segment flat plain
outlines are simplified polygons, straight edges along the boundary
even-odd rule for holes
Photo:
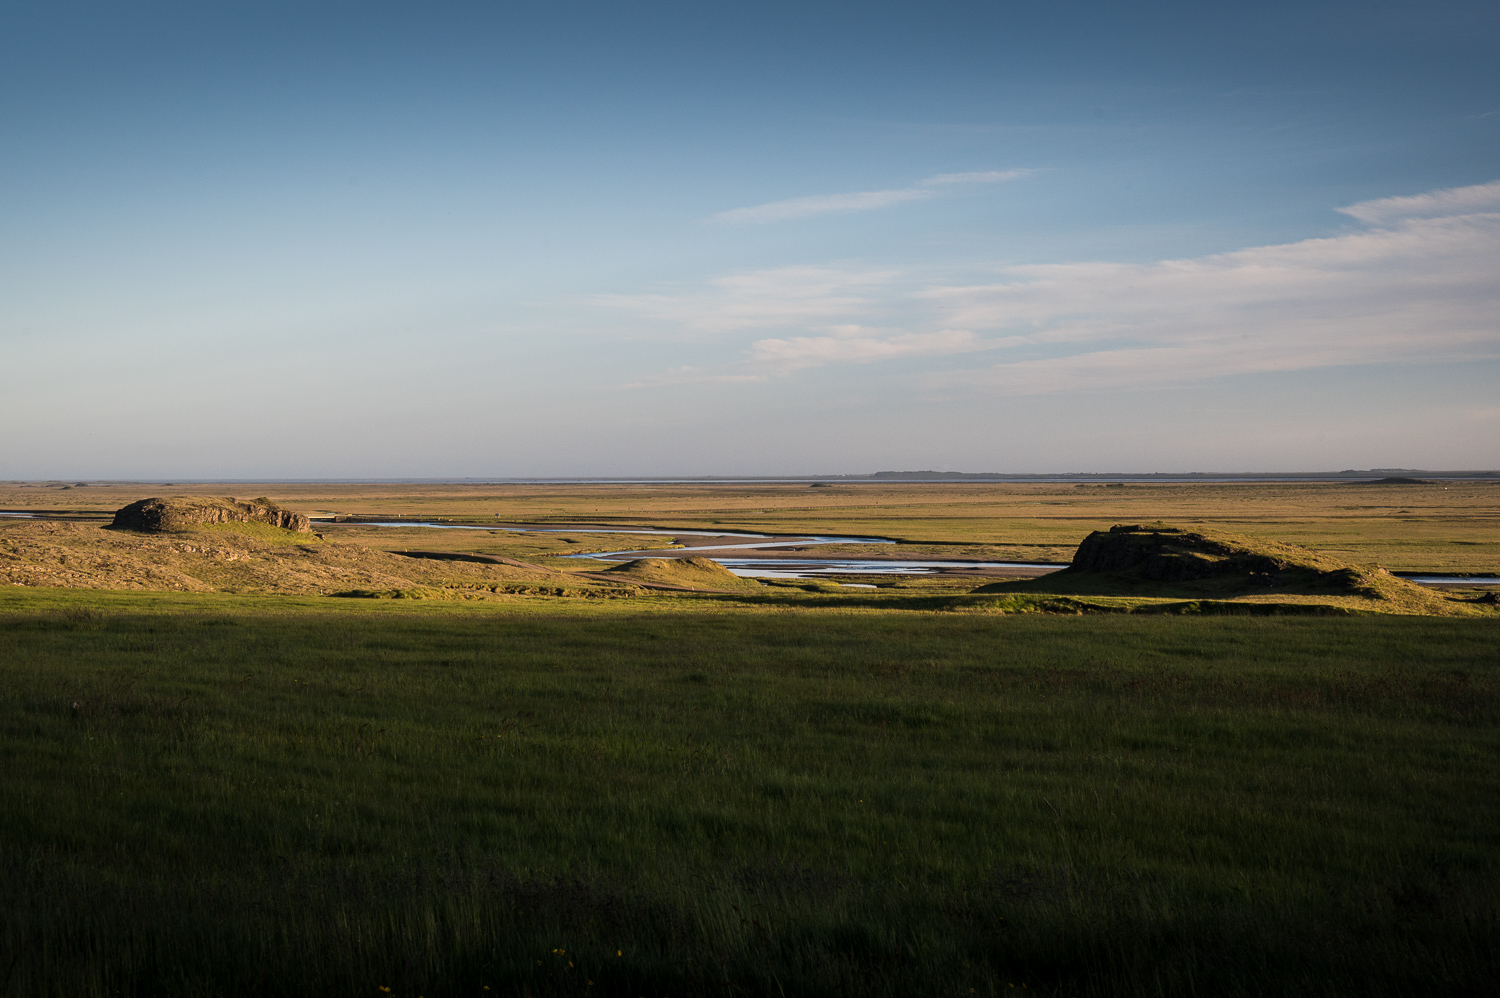
[[[333,599],[315,595],[0,586],[0,918],[0,993],[50,995],[729,995],[1486,994],[1500,969],[1500,616],[1228,617],[1001,615],[952,597],[953,583],[917,581],[887,598],[787,587],[758,596],[640,591],[624,598],[513,592],[486,601]],[[480,522],[617,524],[880,535],[956,557],[1064,560],[1088,530],[1156,519],[1232,530],[1402,570],[1493,573],[1500,536],[1500,487],[1480,485],[1031,486],[255,486],[300,511]],[[481,551],[541,561],[608,537],[338,526],[347,544]],[[95,516],[151,493],[247,494],[243,485],[172,488],[93,484],[0,489],[0,508]]]
[[[442,484],[303,483],[269,484],[0,483],[0,510],[53,510],[104,515],[146,494],[263,495],[307,513],[445,518],[459,522],[572,523],[878,536],[901,540],[903,553],[1065,563],[1086,533],[1115,524],[1156,521],[1218,528],[1265,539],[1298,544],[1354,562],[1378,563],[1394,571],[1494,572],[1500,564],[1500,482],[1452,482],[1424,485],[1329,483],[1132,484],[830,483],[823,488],[807,484]]]

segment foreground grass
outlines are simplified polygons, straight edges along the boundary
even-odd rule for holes
[[[841,995],[990,994],[1015,988],[1055,994],[1486,994],[1500,968],[1500,681],[1493,619],[1067,618],[767,610],[626,612],[537,601],[510,606],[416,605],[325,609],[330,601],[163,594],[64,596],[28,593],[0,598],[0,992],[31,995],[390,994]]]

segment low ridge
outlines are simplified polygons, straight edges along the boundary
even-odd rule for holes
[[[377,595],[420,588],[470,594],[542,593],[557,594],[603,590],[607,587],[551,569],[509,559],[477,557],[442,559],[410,556],[345,542],[318,540],[314,535],[256,525],[249,530],[217,529],[212,524],[154,533],[105,529],[94,525],[43,521],[0,522],[0,585],[96,589],[330,595]]]

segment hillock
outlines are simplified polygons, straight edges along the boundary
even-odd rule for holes
[[[616,577],[646,583],[693,589],[733,590],[760,589],[760,583],[736,576],[717,562],[701,557],[680,558],[650,558],[633,560],[598,573],[596,577]]]
[[[1069,568],[1036,579],[992,584],[978,588],[973,593],[1042,594],[1199,600],[1206,599],[1297,603],[1328,602],[1386,612],[1455,613],[1451,599],[1395,577],[1377,566],[1358,566],[1294,545],[1212,530],[1190,530],[1159,523],[1141,525],[1119,525],[1089,534],[1080,544]]]
[[[311,533],[308,516],[285,508],[265,497],[242,501],[229,497],[178,496],[145,498],[117,510],[111,528],[145,533],[167,533],[213,524],[242,523],[262,524],[300,533]]]

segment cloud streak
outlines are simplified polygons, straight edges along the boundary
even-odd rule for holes
[[[1500,210],[1500,179],[1486,184],[1438,190],[1414,196],[1392,197],[1361,202],[1335,210],[1368,224],[1380,225],[1406,218],[1440,216],[1477,212]]]
[[[852,325],[831,328],[827,335],[763,339],[753,343],[749,351],[753,363],[769,366],[782,372],[831,364],[865,363],[903,358],[958,354],[1000,348],[1006,341],[985,340],[968,330],[944,329],[931,332],[910,332],[874,329]]]
[[[924,295],[949,307],[950,320],[972,327],[1023,331],[1030,357],[1019,357],[982,370],[951,372],[938,380],[1020,394],[1165,385],[1219,376],[1367,364],[1449,362],[1500,357],[1500,214],[1481,213],[1432,219],[1407,219],[1392,228],[1149,265],[1087,264],[1018,268],[1006,283],[931,289]]]
[[[798,329],[859,321],[863,317],[890,313],[893,290],[909,280],[900,270],[827,266],[794,266],[729,275],[712,280],[701,290],[681,294],[621,295],[596,296],[595,302],[682,327],[695,334],[727,334],[745,330]]]
[[[925,179],[905,188],[799,197],[725,211],[711,216],[710,221],[731,224],[762,224],[826,214],[868,211],[908,202],[931,199],[942,195],[943,188],[1002,182],[1023,177],[1032,171],[1010,170],[940,174]]]
[[[1500,182],[1364,202],[1340,210],[1372,227],[1360,231],[1203,257],[1136,264],[1097,262],[994,268],[993,279],[977,283],[923,271],[835,266],[778,268],[725,276],[692,293],[614,297],[607,303],[738,346],[738,359],[694,372],[700,377],[767,378],[818,366],[952,358],[948,370],[921,376],[931,390],[1013,395],[1155,387],[1225,376],[1370,364],[1426,364],[1500,358],[1500,210]]]

